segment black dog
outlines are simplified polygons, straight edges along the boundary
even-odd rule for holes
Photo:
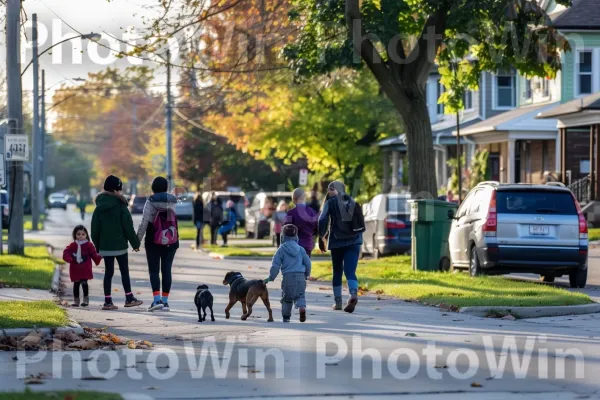
[[[243,314],[241,319],[245,320],[252,314],[252,308],[256,301],[260,298],[267,309],[269,315],[268,322],[273,322],[272,311],[270,305],[268,292],[266,284],[261,280],[249,280],[244,278],[240,272],[231,271],[226,274],[223,283],[225,285],[230,285],[229,302],[225,310],[226,319],[230,319],[230,310],[239,300],[242,304]]]
[[[211,315],[211,321],[215,321],[213,310],[213,297],[209,290],[207,285],[199,285],[197,288],[197,292],[195,296],[194,302],[197,308],[199,318],[198,322],[202,322],[206,320],[206,308],[208,307],[210,311]],[[201,311],[205,312],[204,313],[203,317]]]

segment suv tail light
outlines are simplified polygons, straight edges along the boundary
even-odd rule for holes
[[[584,215],[582,210],[578,202],[573,193],[571,193],[573,200],[577,210],[578,215],[579,227],[579,239],[583,239],[587,240],[588,238],[588,231],[587,222]]]
[[[394,219],[386,219],[385,221],[385,225],[387,229],[402,229],[406,228],[406,224],[402,220]]]
[[[488,236],[495,237],[497,234],[497,220],[496,197],[496,191],[493,189],[488,212],[484,226],[483,225],[484,236]]]

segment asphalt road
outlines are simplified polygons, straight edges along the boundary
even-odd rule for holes
[[[113,312],[101,311],[103,269],[98,267],[91,285],[91,309],[70,309],[69,314],[84,326],[109,327],[110,331],[128,339],[152,341],[156,350],[141,352],[137,357],[120,351],[104,353],[69,353],[86,361],[72,361],[71,357],[31,354],[19,355],[19,361],[12,360],[14,353],[0,353],[0,390],[24,390],[25,384],[18,374],[53,373],[54,379],[47,379],[43,385],[31,386],[35,390],[76,389],[113,391],[126,395],[126,399],[257,398],[389,398],[393,397],[451,399],[551,399],[600,398],[600,316],[593,315],[514,321],[478,318],[390,299],[362,296],[355,314],[333,312],[329,282],[309,282],[307,290],[308,318],[307,323],[298,323],[296,315],[288,325],[281,322],[279,280],[268,285],[275,322],[267,323],[265,307],[258,303],[249,321],[240,321],[241,306],[234,307],[230,321],[225,319],[223,310],[227,302],[227,288],[221,284],[226,271],[235,270],[250,278],[265,278],[269,265],[268,261],[245,261],[215,260],[190,250],[187,242],[178,251],[174,267],[174,283],[170,298],[171,312],[148,313],[145,308],[152,300],[144,253],[130,254],[133,289],[145,304],[138,309],[120,309]],[[45,232],[35,235],[54,244],[59,252],[68,241],[71,227],[80,221],[74,212],[51,211]],[[193,301],[196,285],[208,283],[215,298],[215,322],[199,323]],[[122,289],[118,273],[113,282],[115,303],[122,306]],[[591,262],[590,291],[599,284],[597,269]],[[82,380],[77,371],[84,377],[103,375],[106,380]],[[502,350],[514,344],[516,351]],[[65,300],[72,300],[68,291]],[[594,251],[594,264],[598,257]]]

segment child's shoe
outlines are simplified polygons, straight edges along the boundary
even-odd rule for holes
[[[117,310],[118,308],[119,307],[115,305],[111,302],[112,303],[104,303],[102,310]]]
[[[89,296],[84,296],[83,298],[83,302],[81,303],[81,307],[88,307],[89,305]]]
[[[125,307],[134,307],[139,306],[143,304],[143,301],[141,301],[132,296],[127,298],[126,297]]]
[[[156,301],[155,300],[147,310],[151,312],[162,309],[164,308],[164,303],[160,300]]]
[[[74,298],[74,302],[70,305],[73,307],[79,307],[80,305],[80,299],[78,298]]]
[[[163,305],[162,311],[170,311],[170,308],[168,302],[164,302]]]
[[[303,307],[299,309],[299,313],[300,317],[299,318],[300,322],[305,322],[306,320],[306,309]]]

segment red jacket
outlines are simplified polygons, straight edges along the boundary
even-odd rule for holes
[[[93,280],[92,259],[98,266],[102,258],[97,252],[93,244],[89,241],[81,246],[81,257],[85,260],[80,264],[77,263],[75,255],[77,251],[78,246],[76,242],[71,243],[63,252],[63,261],[70,263],[70,278],[72,282],[83,280]]]

